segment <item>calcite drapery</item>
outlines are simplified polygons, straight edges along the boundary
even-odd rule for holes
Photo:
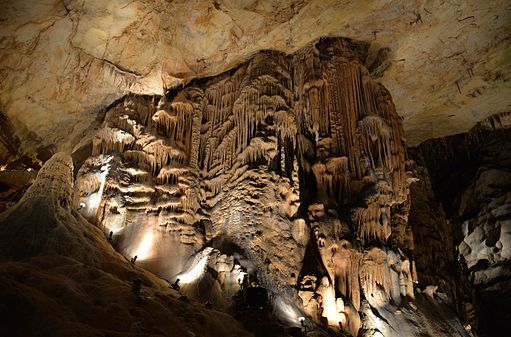
[[[258,281],[277,296],[285,294],[288,301],[298,304],[300,294],[308,314],[326,317],[330,325],[340,325],[355,335],[360,325],[358,313],[361,301],[366,300],[373,306],[385,305],[391,296],[398,302],[400,295],[412,296],[410,263],[407,255],[413,247],[400,238],[392,238],[392,218],[406,215],[408,193],[402,125],[387,90],[372,80],[361,61],[365,54],[364,46],[345,39],[324,39],[288,56],[275,52],[261,52],[238,68],[214,78],[199,80],[156,101],[155,97],[127,97],[107,113],[103,127],[93,140],[92,156],[86,160],[78,175],[74,202],[90,209],[90,200],[100,194],[101,204],[90,213],[90,219],[115,232],[117,247],[127,255],[137,255],[141,263],[168,279],[187,275],[184,290],[220,306],[227,306],[225,297],[238,289],[236,282]],[[318,303],[318,310],[309,312],[311,298]],[[317,280],[305,288],[300,286],[305,279]],[[408,232],[400,227],[395,233]],[[407,227],[406,220],[398,226]]]

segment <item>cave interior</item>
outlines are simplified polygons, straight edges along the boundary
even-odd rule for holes
[[[295,36],[280,26],[300,28],[315,16],[317,1],[290,1],[280,5],[272,1],[241,1],[245,15],[267,13],[254,46],[246,43],[257,36],[241,23],[228,31],[238,39],[219,53],[224,22],[214,15],[241,15],[230,1],[164,2],[118,2],[107,10],[118,14],[110,23],[114,26],[134,17],[145,25],[144,48],[136,49],[130,41],[108,35],[107,41],[124,52],[116,54],[106,47],[102,59],[89,54],[84,24],[104,29],[99,10],[79,1],[63,1],[62,8],[48,1],[48,14],[6,3],[6,18],[15,13],[24,20],[3,19],[1,77],[10,82],[0,87],[0,336],[181,336],[222,337],[349,336],[356,337],[425,336],[507,337],[511,311],[511,126],[510,5],[496,1],[487,13],[472,3],[473,16],[459,16],[457,25],[496,13],[494,32],[498,54],[467,55],[486,67],[465,68],[462,79],[453,80],[447,95],[441,85],[431,85],[430,94],[419,99],[412,115],[406,101],[430,79],[415,71],[406,72],[407,81],[402,80],[399,68],[404,61],[383,32],[377,43],[345,27],[346,34],[339,34],[336,13]],[[197,58],[194,66],[173,49],[156,63],[136,56],[151,44],[153,29],[191,47],[181,52],[195,55],[194,42],[206,50],[214,45],[210,58]],[[427,1],[412,16],[384,19],[382,25],[402,23],[420,37],[447,29],[440,12]],[[63,38],[58,31],[68,18],[72,22],[68,47],[79,48],[77,65],[61,69],[41,54]],[[172,9],[186,17],[177,32],[141,19],[141,11],[151,8],[163,18]],[[372,25],[360,16],[372,17],[371,5],[362,9],[344,8],[361,30]],[[444,64],[433,58],[419,67],[436,67],[442,82],[451,75],[442,71]],[[470,79],[485,75],[486,86],[473,88]],[[28,60],[36,59],[26,71],[10,65]],[[453,115],[465,121],[446,122],[437,115]],[[389,13],[403,10],[396,1],[389,1]],[[37,43],[28,47],[33,30],[38,32]],[[330,3],[322,14],[341,10]],[[286,49],[278,41],[295,37]],[[142,29],[127,25],[122,34]],[[56,20],[49,13],[66,14]],[[452,102],[463,93],[463,103]],[[137,5],[129,15],[122,11]],[[439,47],[451,48],[445,40]],[[57,90],[48,97],[45,90]],[[377,31],[368,31],[377,40]]]

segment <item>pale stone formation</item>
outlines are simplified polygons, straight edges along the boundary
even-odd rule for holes
[[[3,0],[0,19],[0,110],[13,123],[16,139],[21,140],[21,147],[0,144],[0,158],[26,153],[34,155],[40,147],[53,146],[55,151],[70,150],[97,125],[96,117],[107,106],[127,93],[162,94],[164,87],[173,87],[196,78],[214,75],[237,66],[259,50],[266,49],[293,52],[321,36],[341,36],[366,42],[369,49],[368,57],[361,60],[375,77],[379,77],[393,95],[398,110],[403,117],[409,143],[414,144],[429,138],[465,131],[484,117],[507,110],[511,102],[509,56],[509,3],[505,0],[487,2],[478,0],[456,2],[439,0],[429,2],[388,0],[350,1],[326,0],[207,1],[125,0],[43,0],[15,1]]]
[[[371,329],[359,315],[364,304],[378,309],[414,296],[413,264],[410,260],[413,238],[407,222],[393,219],[406,219],[408,212],[408,185],[412,180],[405,171],[405,149],[402,126],[389,94],[383,86],[373,81],[360,61],[364,48],[349,40],[332,38],[320,40],[288,56],[275,52],[261,52],[236,69],[213,78],[197,81],[165,97],[129,96],[107,111],[105,121],[92,140],[92,154],[81,167],[76,180],[74,204],[84,216],[114,234],[117,248],[128,257],[137,256],[137,263],[172,281],[179,278],[182,291],[204,302],[208,301],[221,309],[232,304],[231,297],[242,287],[256,282],[269,290],[271,297],[286,304],[274,308],[278,315],[285,316],[284,307],[298,314],[301,310],[318,322],[326,320],[331,327],[341,328],[356,337],[360,328]]]
[[[198,304],[177,299],[180,295],[169,287],[168,283],[145,270],[131,264],[108,243],[103,232],[87,221],[71,207],[73,187],[73,163],[70,155],[62,152],[54,155],[40,170],[34,182],[15,206],[0,214],[0,284],[3,320],[0,329],[1,336],[93,336],[109,334],[115,331],[123,335],[160,334],[164,331],[172,331],[165,336],[217,336],[248,337],[253,335],[245,330],[239,322],[227,314],[209,310]],[[138,293],[133,293],[132,282],[138,279],[142,287]],[[208,330],[204,331],[203,325],[208,325]],[[188,313],[185,319],[182,313]]]
[[[509,280],[511,273],[510,263],[511,227],[510,188],[511,148],[510,144],[511,113],[507,112],[493,116],[478,123],[470,132],[440,139],[427,141],[411,151],[411,156],[427,169],[414,167],[414,173],[423,178],[420,183],[412,185],[412,207],[410,215],[414,233],[419,279],[429,285],[428,293],[434,293],[435,287],[448,296],[460,315],[474,329],[488,335],[498,335],[506,330],[506,314],[509,310],[510,287]]]
[[[480,156],[479,167],[475,175],[459,196],[459,202],[457,212],[459,217],[455,223],[459,223],[463,239],[457,248],[459,261],[462,263],[469,281],[473,287],[475,300],[474,307],[469,302],[465,305],[468,313],[475,315],[475,319],[478,324],[473,326],[489,332],[505,331],[506,324],[502,312],[509,311],[511,292],[510,280],[511,274],[511,147],[509,128],[501,131],[501,139],[487,142],[482,149]]]

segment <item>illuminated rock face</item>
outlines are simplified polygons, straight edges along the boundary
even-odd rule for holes
[[[17,204],[0,214],[0,294],[2,320],[0,336],[95,336],[112,334],[125,335],[204,336],[213,337],[217,336],[248,337],[254,335],[247,332],[240,323],[230,316],[187,301],[178,300],[179,294],[168,287],[168,283],[149,272],[131,264],[113,249],[99,229],[88,222],[71,207],[73,188],[73,161],[67,153],[57,153],[42,166],[34,181]],[[132,285],[138,279],[139,291],[135,295]],[[183,316],[183,312],[192,314]]]
[[[413,238],[407,220],[409,206],[402,124],[387,90],[373,80],[358,60],[365,49],[346,39],[324,39],[289,56],[273,52],[261,52],[236,69],[213,78],[197,81],[164,97],[126,97],[108,111],[102,127],[93,139],[92,154],[80,168],[75,187],[74,205],[87,217],[114,234],[114,244],[128,257],[137,256],[137,262],[169,280],[180,279],[182,291],[224,309],[240,287],[255,281],[267,288],[277,301],[286,302],[275,309],[296,324],[301,308],[316,321],[327,320],[330,326],[341,327],[355,336],[360,328],[371,329],[370,322],[359,317],[365,302],[375,309],[413,295],[414,264],[408,257],[413,248]]]
[[[382,1],[292,0],[237,1],[227,0],[203,1],[177,0],[108,0],[27,0],[3,2],[0,16],[0,110],[13,125],[13,137],[3,138],[4,125],[0,119],[0,158],[12,161],[23,155],[34,156],[44,150],[71,151],[97,124],[97,114],[127,93],[161,95],[163,86],[173,87],[197,78],[216,75],[242,63],[259,50],[270,49],[291,53],[322,36],[342,36],[370,44],[366,66],[390,91],[404,124],[408,143],[415,145],[427,139],[466,131],[480,120],[492,114],[508,110],[511,103],[509,52],[511,38],[509,0],[482,1],[478,0],[456,1],[436,0],[432,2],[389,0]]]

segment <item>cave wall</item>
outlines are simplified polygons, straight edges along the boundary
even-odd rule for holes
[[[442,204],[435,195],[427,168],[419,165],[411,160],[408,164],[416,180],[410,187],[411,206],[409,216],[409,222],[413,230],[414,247],[413,258],[416,262],[419,287],[423,289],[430,287],[429,289],[440,292],[446,296],[448,301],[457,311],[464,322],[469,322],[473,327],[477,327],[474,297],[474,292],[463,266],[459,263],[456,251],[455,235],[457,231],[452,225],[446,215]]]
[[[453,303],[462,317],[479,331],[482,336],[504,336],[509,315],[510,291],[509,277],[510,273],[509,258],[511,220],[510,204],[511,170],[510,113],[503,113],[483,121],[474,127],[470,132],[440,139],[431,140],[409,151],[412,158],[422,165],[422,183],[412,185],[412,207],[410,219],[414,227],[416,251],[432,252],[436,255],[424,255],[433,260],[418,264],[419,278],[437,278],[436,284],[452,295]],[[427,249],[420,243],[421,235],[427,228],[431,229],[427,236]],[[430,198],[427,205],[420,205],[426,195]],[[427,265],[439,267],[424,269]],[[420,213],[428,209],[429,214]],[[417,263],[421,259],[416,255]]]
[[[40,166],[52,153],[41,147],[39,163],[23,156],[0,172],[0,182],[6,184],[0,197],[0,206],[9,208],[0,216],[0,258],[10,267],[18,252],[31,260],[22,269],[31,270],[40,262],[51,267],[68,258],[96,269],[98,261],[116,275],[102,279],[105,286],[119,285],[135,274],[121,271],[147,269],[169,282],[143,272],[151,287],[149,299],[167,293],[172,284],[193,301],[234,314],[256,336],[288,336],[281,324],[300,330],[299,316],[306,316],[305,325],[319,335],[386,336],[433,336],[470,335],[450,309],[454,306],[464,321],[478,327],[477,315],[486,304],[479,301],[506,282],[502,277],[494,280],[489,277],[507,268],[506,178],[496,185],[488,183],[499,171],[507,172],[507,159],[494,149],[505,150],[500,140],[484,153],[486,130],[500,128],[508,122],[508,114],[482,123],[475,134],[431,143],[409,151],[415,162],[407,160],[402,124],[388,91],[373,79],[364,65],[369,45],[339,38],[326,38],[288,55],[266,50],[228,72],[167,91],[165,96],[127,95],[100,113],[92,138],[85,137],[72,155],[76,168],[72,168],[66,155],[58,154],[42,168],[34,186],[21,198]],[[269,292],[270,315],[247,313],[245,289],[261,286]],[[61,274],[48,270],[39,290],[50,301],[66,303],[44,285]],[[84,251],[112,255],[111,245],[125,256],[112,262]],[[0,279],[13,285],[13,291],[24,285],[4,274]],[[52,209],[37,206],[45,190]],[[78,278],[85,288],[97,281],[86,275]],[[453,172],[453,163],[463,163],[467,173]],[[25,250],[18,246],[19,237],[31,237]],[[141,326],[120,327],[113,323],[111,329],[137,331]],[[454,188],[439,183],[448,172]],[[490,172],[472,179],[472,175],[489,167]],[[84,220],[83,216],[104,231],[104,235]],[[480,237],[493,246],[476,245]],[[498,220],[487,226],[488,213]],[[45,242],[50,242],[50,256],[44,248]],[[72,195],[67,192],[75,177]],[[457,209],[464,219],[452,216]],[[33,308],[44,311],[36,300]],[[100,306],[111,307],[95,297]],[[91,318],[99,312],[89,308]],[[486,292],[477,292],[483,283]],[[495,254],[491,259],[479,255]],[[72,282],[62,288],[76,287]],[[9,302],[14,296],[6,292]]]
[[[246,284],[256,282],[268,289],[274,298],[284,299],[292,314],[287,318],[295,320],[302,308],[315,321],[326,321],[330,326],[341,327],[352,334],[373,329],[369,320],[361,321],[362,306],[377,308],[413,297],[414,263],[410,258],[413,247],[412,231],[407,222],[409,185],[412,180],[405,170],[405,148],[402,125],[387,90],[372,79],[360,60],[368,49],[349,40],[332,38],[318,41],[290,55],[273,52],[261,52],[239,67],[216,77],[196,81],[163,97],[128,96],[110,109],[92,142],[92,153],[79,170],[76,181],[74,204],[85,217],[113,233],[116,247],[128,257],[137,256],[137,262],[165,278],[180,279],[183,291],[202,301],[208,301],[221,308],[228,306],[230,296]]]
[[[253,337],[240,322],[227,314],[205,308],[201,305],[179,298],[180,294],[169,287],[167,282],[144,269],[130,263],[111,246],[103,232],[83,218],[72,206],[73,180],[73,162],[68,153],[57,153],[41,168],[34,181],[18,203],[0,214],[0,313],[2,320],[0,336],[137,336],[214,336]],[[137,292],[133,284],[140,284]]]

